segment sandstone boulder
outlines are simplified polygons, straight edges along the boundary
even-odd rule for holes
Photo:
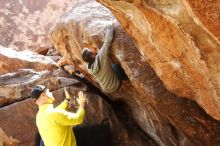
[[[191,39],[172,21],[152,8],[146,9],[141,9],[146,3],[134,2],[138,8],[132,5],[132,2],[114,1],[101,1],[110,8],[127,32],[128,31],[131,37],[123,30],[108,9],[94,1],[85,0],[77,3],[69,12],[62,16],[52,31],[51,36],[55,48],[68,60],[72,60],[76,67],[83,73],[85,77],[97,85],[93,77],[87,73],[86,64],[82,61],[81,54],[83,47],[88,47],[97,50],[101,47],[106,28],[110,23],[115,22],[115,33],[111,48],[113,62],[121,64],[129,78],[130,84],[123,85],[117,93],[109,95],[112,100],[119,100],[127,105],[126,110],[144,132],[149,135],[160,145],[173,146],[178,145],[182,146],[197,145],[209,145],[215,146],[220,144],[220,140],[218,139],[220,123],[212,118],[203,111],[204,109],[213,117],[218,119],[218,109],[215,93],[216,89],[212,87],[214,82],[208,82],[211,77],[210,70],[205,66],[205,61],[200,59],[200,52]],[[181,55],[181,49],[184,50]],[[172,57],[177,60],[171,60]],[[124,8],[126,11],[121,12]],[[155,36],[150,35],[152,32]],[[166,21],[165,25],[162,21]],[[181,56],[181,60],[177,57]],[[148,14],[146,17],[145,12]],[[207,105],[201,104],[206,103]],[[162,31],[168,29],[167,31]]]
[[[130,1],[132,2],[122,1],[98,0],[103,4],[109,8],[116,17],[125,30],[130,34],[140,52],[142,53],[144,58],[148,60],[149,63],[168,89],[178,95],[184,97],[186,97],[195,101],[210,115],[214,118],[220,120],[220,82],[219,78],[220,72],[220,50],[219,52],[220,43],[217,39],[220,31],[214,31],[219,24],[219,10],[220,6],[218,2],[207,5],[207,2],[199,1],[194,2],[184,1],[168,1],[164,2],[155,0],[149,1]],[[204,15],[206,17],[200,17]]]
[[[64,73],[60,72],[56,73],[57,72],[51,72],[47,71],[37,72],[33,70],[29,69],[21,69],[16,72],[5,74],[0,76],[0,84],[1,82],[0,89],[1,94],[0,99],[0,107],[15,101],[24,99],[29,97],[31,91],[33,86],[40,84],[47,86],[50,90],[56,90],[65,86],[68,86],[73,85],[79,83],[76,79],[67,78]]]
[[[8,145],[9,146],[16,146],[14,141],[16,140],[18,141],[20,146],[33,146],[34,144],[35,132],[36,134],[37,130],[35,122],[35,116],[37,112],[37,107],[34,102],[30,99],[17,103],[15,103],[9,106],[3,107],[5,108],[0,108],[0,113],[1,117],[0,122],[0,127],[5,135],[6,138],[3,139],[3,143]]]
[[[48,57],[46,57],[30,51],[29,50],[17,51],[13,49],[0,46],[0,75],[8,73],[17,71],[19,69],[33,69],[37,71],[48,70],[53,70],[58,68],[58,67],[54,61]]]

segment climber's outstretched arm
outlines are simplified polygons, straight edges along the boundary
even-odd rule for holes
[[[113,33],[114,27],[115,26],[111,25],[109,26],[108,26],[105,36],[104,40],[104,44],[103,45],[98,53],[99,57],[102,57],[100,58],[105,57],[109,54],[109,49],[111,42],[113,38]]]

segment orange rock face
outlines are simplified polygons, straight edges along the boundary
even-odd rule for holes
[[[0,12],[1,19],[0,17],[0,44],[6,47],[22,50],[27,49],[33,50],[41,48],[48,48],[53,46],[49,38],[49,31],[56,21],[65,11],[72,7],[74,1],[52,0],[15,0],[17,1],[11,0],[1,0],[0,5],[1,9]]]
[[[220,74],[220,53],[219,49],[220,47],[219,36],[219,31],[217,27],[219,26],[219,11],[220,7],[219,2],[206,4],[208,3],[204,1],[188,2],[190,1],[168,1],[164,2],[156,1],[130,1],[132,2],[122,1],[100,0],[100,2],[110,9],[124,28],[130,35],[134,41],[138,49],[148,61],[165,85],[167,89],[182,97],[186,97],[197,102],[206,112],[214,118],[220,120],[220,82],[219,78]]]
[[[204,28],[208,30],[208,31],[212,36],[212,37],[216,38],[219,43],[220,39],[220,16],[219,12],[220,8],[220,1],[206,0],[200,0],[194,1],[186,0],[182,2],[184,2],[186,7],[188,8],[188,12],[192,15],[195,20],[199,25],[204,26]]]
[[[109,10],[94,1],[88,1],[84,0],[77,3],[70,11],[63,15],[52,31],[51,36],[54,45],[64,58],[71,60],[87,79],[97,85],[95,79],[87,73],[86,66],[81,57],[81,52],[84,47],[88,47],[97,50],[101,47],[106,28],[110,23],[115,22],[113,43],[111,45],[111,55],[112,61],[121,64],[129,78],[130,84],[122,85],[121,89],[117,92],[109,95],[112,100],[120,100],[128,105],[127,110],[129,114],[136,122],[144,132],[151,136],[159,145],[173,146],[178,145],[182,146],[195,145],[207,145],[214,146],[220,144],[218,137],[220,128],[220,122],[212,118],[219,119],[218,97],[217,93],[218,89],[213,86],[218,85],[217,78],[218,72],[217,68],[218,62],[218,42],[210,36],[207,30],[197,29],[196,25],[190,25],[192,29],[188,30],[185,21],[179,24],[174,18],[174,12],[168,15],[162,14],[163,7],[153,9],[150,5],[155,6],[157,5],[150,0],[148,6],[146,2],[136,1],[132,2],[120,1],[102,1],[112,12],[116,17],[128,34],[122,29]],[[195,42],[202,42],[203,38],[201,36],[209,37],[209,39],[215,42],[211,48],[215,53],[212,54],[202,53],[208,56],[201,58],[201,50]],[[203,42],[208,49],[211,44]],[[196,32],[202,33],[196,36]],[[189,37],[193,33],[195,37]],[[181,7],[185,6],[182,2]],[[211,59],[212,55],[216,56]],[[204,113],[203,109],[207,110]],[[209,62],[205,60],[205,57]]]

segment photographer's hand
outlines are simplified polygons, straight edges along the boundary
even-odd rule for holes
[[[79,91],[78,94],[77,103],[78,101],[79,107],[84,109],[85,104],[87,100],[86,97],[86,95],[81,91]]]
[[[65,95],[65,99],[69,101],[70,101],[71,98],[69,94],[66,89],[66,86],[64,89]]]

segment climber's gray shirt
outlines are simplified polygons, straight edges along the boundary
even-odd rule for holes
[[[88,72],[94,76],[102,88],[102,90],[106,93],[111,93],[119,89],[120,85],[120,81],[117,76],[115,72],[114,72],[110,63],[109,56],[109,50],[110,44],[113,36],[113,30],[108,29],[106,34],[104,43],[100,50],[96,56],[95,60],[93,64],[91,64],[90,69],[88,66]]]

